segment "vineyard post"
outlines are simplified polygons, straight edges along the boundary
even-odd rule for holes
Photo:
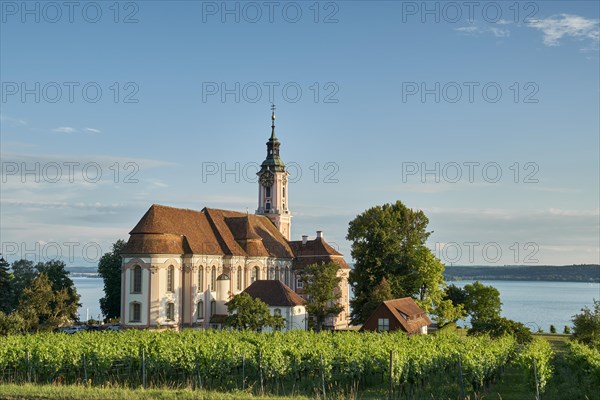
[[[83,353],[82,356],[82,361],[84,373],[84,386],[87,387],[88,385],[88,377],[87,370],[85,353]]]
[[[394,351],[390,350],[389,367],[389,386],[388,399],[391,400],[393,399],[393,352]]]
[[[202,388],[202,381],[200,369],[198,358],[198,355],[196,355],[195,360],[197,372],[198,384],[198,386],[201,390]]]
[[[242,390],[245,390],[245,352],[243,352],[242,355]]]
[[[145,351],[143,347],[142,348],[142,384],[144,389],[148,388],[147,387],[146,371],[145,358]]]
[[[460,393],[461,399],[465,399],[465,390],[463,378],[462,367],[461,356],[459,353],[458,358],[459,378]]]
[[[261,357],[261,351],[259,348],[258,355],[258,360],[260,377],[260,381],[261,395],[264,394],[263,379],[263,375]]]
[[[27,377],[28,383],[31,383],[31,375],[30,358],[30,353],[31,352],[27,351]]]
[[[323,397],[326,398],[325,385],[324,371],[323,362],[323,357],[321,353],[320,357],[321,375],[322,387]]]
[[[541,400],[539,390],[539,386],[537,372],[537,367],[535,358],[533,358],[533,366],[535,383],[536,395],[536,400]]]

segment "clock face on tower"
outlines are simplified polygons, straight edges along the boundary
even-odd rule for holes
[[[269,187],[273,185],[274,181],[274,176],[271,172],[267,171],[260,176],[260,181],[261,185],[265,187]]]

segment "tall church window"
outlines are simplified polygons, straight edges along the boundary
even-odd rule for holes
[[[212,300],[210,304],[211,304],[211,308],[210,310],[211,316],[215,315],[216,313],[216,301],[214,300]]]
[[[265,188],[265,194],[267,198],[270,198],[271,196],[271,187],[269,186]]]
[[[168,267],[167,280],[167,291],[170,292],[174,292],[174,265],[173,267],[172,265]]]
[[[212,266],[211,273],[211,289],[212,291],[216,291],[216,267],[214,266]]]
[[[285,268],[285,272],[284,283],[289,286],[290,284],[289,268]]]
[[[203,292],[204,290],[204,268],[201,266],[200,265],[198,272],[198,290],[199,292]]]
[[[259,268],[258,266],[257,266],[252,269],[251,283],[252,282],[254,282],[260,279]]]
[[[236,275],[237,281],[237,290],[242,290],[242,270],[241,266],[238,266],[237,271],[237,277]]]
[[[132,302],[130,305],[130,322],[141,322],[141,304],[138,302]]]
[[[140,266],[136,265],[133,269],[132,274],[132,293],[141,293],[142,283],[142,270]]]
[[[175,319],[174,312],[175,314],[175,310],[174,303],[170,302],[168,304],[167,302],[166,316],[167,320],[172,321]]]
[[[199,320],[203,320],[204,318],[204,303],[201,299],[197,304],[197,319]]]

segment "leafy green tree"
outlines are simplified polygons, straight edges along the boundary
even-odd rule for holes
[[[25,322],[19,313],[14,312],[10,314],[7,314],[1,311],[0,312],[0,336],[4,336],[14,334],[18,334],[23,332],[25,328]]]
[[[472,321],[482,321],[494,319],[500,317],[502,302],[501,304],[499,291],[494,287],[484,285],[478,281],[477,281],[472,284],[465,285],[464,289],[467,295],[466,304],[466,310],[471,317]]]
[[[442,299],[434,303],[434,308],[432,312],[433,318],[437,323],[439,327],[443,327],[445,325],[449,323],[453,323],[466,316],[466,311],[463,304],[454,305],[452,301],[447,299]]]
[[[4,258],[0,258],[0,312],[8,314],[12,311],[13,298],[12,275],[9,271],[10,264],[5,261]]]
[[[239,330],[260,330],[266,327],[283,327],[285,323],[282,323],[283,318],[278,319],[271,316],[267,304],[260,300],[252,298],[249,294],[243,292],[234,296],[227,304],[229,315],[226,320],[224,325]]]
[[[600,300],[594,300],[594,304],[591,311],[587,306],[581,309],[582,312],[572,317],[573,327],[573,337],[574,339],[591,346],[594,346],[600,349]]]
[[[65,306],[72,310],[72,314],[68,316],[72,320],[76,321],[79,319],[78,312],[80,296],[77,292],[74,283],[70,278],[64,261],[52,260],[44,263],[39,262],[36,266],[37,271],[41,274],[45,274],[49,280],[53,291],[56,295],[54,301],[62,301],[67,302]],[[64,300],[61,294],[63,290],[66,294],[66,298]],[[55,302],[51,304],[53,309],[58,306]]]
[[[364,307],[370,300],[378,283],[385,277],[389,283],[394,298],[413,297],[426,312],[430,312],[441,303],[443,295],[442,291],[444,266],[424,244],[431,233],[426,230],[429,221],[423,212],[410,209],[398,200],[396,203],[370,208],[350,222],[347,237],[352,243],[352,257],[355,261],[354,269],[350,273],[349,280],[355,296],[351,302],[352,310],[352,319],[354,323],[362,323],[370,316],[365,312],[370,309]]]
[[[520,343],[528,343],[532,341],[533,337],[530,330],[523,324],[503,317],[496,316],[488,319],[476,319],[472,321],[472,328],[468,330],[468,335],[487,334],[493,337],[500,337],[504,335],[511,335]]]
[[[467,294],[464,289],[453,284],[446,286],[444,297],[445,300],[450,300],[455,306],[461,305],[465,306],[467,299]]]
[[[306,308],[310,318],[314,321],[316,331],[321,331],[327,319],[336,317],[344,308],[339,301],[341,294],[339,290],[339,285],[342,279],[337,275],[340,268],[338,264],[331,262],[324,262],[319,264],[310,264],[301,269],[298,274],[303,284],[303,294],[306,296],[307,302]]]
[[[24,327],[26,331],[49,331],[73,321],[71,316],[77,312],[78,305],[71,301],[67,289],[62,289],[56,292],[52,289],[52,283],[45,273],[42,273],[34,279],[30,287],[24,289],[17,311],[17,313],[25,320]]]
[[[25,288],[30,287],[33,281],[39,273],[37,271],[32,260],[21,259],[13,262],[11,266],[13,273],[12,285],[13,289],[11,296],[11,310],[16,310],[23,292]]]
[[[98,265],[98,273],[103,278],[104,284],[104,290],[105,296],[100,299],[100,306],[102,313],[107,320],[120,317],[121,303],[121,271],[122,259],[120,254],[126,243],[124,240],[119,240],[113,244],[112,251],[104,254],[100,259]]]
[[[365,315],[371,315],[379,305],[385,301],[390,300],[394,298],[392,292],[391,287],[385,277],[374,287],[372,294],[368,301],[364,304],[362,312]]]

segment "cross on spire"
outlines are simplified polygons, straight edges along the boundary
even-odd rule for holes
[[[272,127],[271,139],[275,139],[275,110],[276,108],[274,104],[271,105],[272,115],[272,123],[271,127]]]

